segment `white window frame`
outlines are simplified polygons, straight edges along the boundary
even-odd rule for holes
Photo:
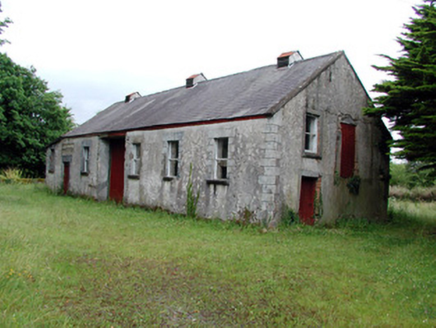
[[[215,148],[214,171],[214,179],[221,180],[228,180],[228,176],[229,144],[229,137],[224,138],[215,138]]]
[[[167,157],[167,177],[176,177],[179,175],[180,153],[180,147],[179,140],[171,140],[167,141],[168,148]]]
[[[132,151],[131,170],[131,175],[135,176],[139,176],[140,172],[141,156],[141,144],[139,143],[133,143],[132,146]]]
[[[82,151],[82,173],[87,174],[89,173],[89,165],[90,147],[88,146],[83,146]]]
[[[306,153],[317,154],[318,152],[318,145],[319,123],[319,117],[312,115],[306,115],[305,127],[304,140],[304,150]]]

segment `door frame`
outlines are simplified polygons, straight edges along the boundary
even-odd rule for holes
[[[67,194],[69,189],[70,175],[70,162],[63,162],[64,167],[63,174],[63,194],[65,195]]]
[[[125,163],[126,147],[125,145],[126,141],[125,137],[119,137],[117,138],[112,138],[108,139],[109,143],[109,156],[108,189],[108,199],[113,200],[118,203],[122,203],[124,198],[125,176]]]
[[[317,190],[320,186],[318,185],[320,177],[306,176],[302,176],[301,179],[300,193],[299,206],[299,217],[301,222],[308,225],[314,225],[315,221],[317,196]]]

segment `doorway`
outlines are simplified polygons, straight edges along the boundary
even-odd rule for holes
[[[315,215],[315,200],[316,192],[317,178],[307,177],[303,176],[301,183],[300,201],[299,208],[299,214],[300,220],[304,223],[308,225],[313,225],[315,221],[314,217]]]
[[[63,193],[65,196],[68,192],[69,187],[70,171],[70,164],[71,163],[67,162],[62,163],[64,164],[63,187]]]
[[[124,173],[125,151],[125,138],[115,139],[110,140],[110,163],[109,186],[109,199],[114,200],[119,203],[123,202],[124,190]]]

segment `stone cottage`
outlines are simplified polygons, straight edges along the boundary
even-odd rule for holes
[[[228,219],[248,218],[253,221],[277,222],[283,215],[296,214],[309,225],[317,221],[327,222],[343,217],[386,218],[389,161],[384,142],[391,136],[380,119],[362,116],[362,108],[368,105],[369,97],[344,53],[340,52],[303,60],[299,51],[281,54],[275,64],[228,76],[209,80],[201,73],[188,78],[184,86],[146,96],[135,93],[129,94],[123,100],[112,105],[47,148],[47,162],[46,183],[50,188],[78,195],[85,195],[102,201],[107,199],[180,213],[186,213],[188,183],[192,183],[194,196],[199,195],[197,214],[202,217]]]

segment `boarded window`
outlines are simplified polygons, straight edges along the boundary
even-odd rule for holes
[[[84,174],[88,174],[89,172],[89,159],[90,149],[88,146],[84,146],[82,149],[82,168],[81,173]]]
[[[348,178],[353,176],[355,163],[355,126],[349,124],[341,123],[342,142],[341,143],[341,159],[340,176],[344,178]]]
[[[168,159],[167,166],[168,170],[167,172],[167,176],[172,177],[177,177],[179,172],[179,141],[168,141]]]
[[[216,149],[215,154],[215,178],[218,179],[227,179],[228,177],[227,167],[228,161],[228,138],[219,138],[215,139],[215,145]]]
[[[48,169],[49,173],[54,173],[55,169],[55,150],[56,149],[52,148],[50,150],[49,156]]]
[[[141,151],[141,145],[138,143],[134,143],[136,144],[132,144],[132,152],[131,171],[131,175],[135,176],[139,176],[140,172]]]
[[[316,154],[318,150],[318,118],[314,116],[307,115],[306,117],[305,136],[305,151],[308,152]]]

